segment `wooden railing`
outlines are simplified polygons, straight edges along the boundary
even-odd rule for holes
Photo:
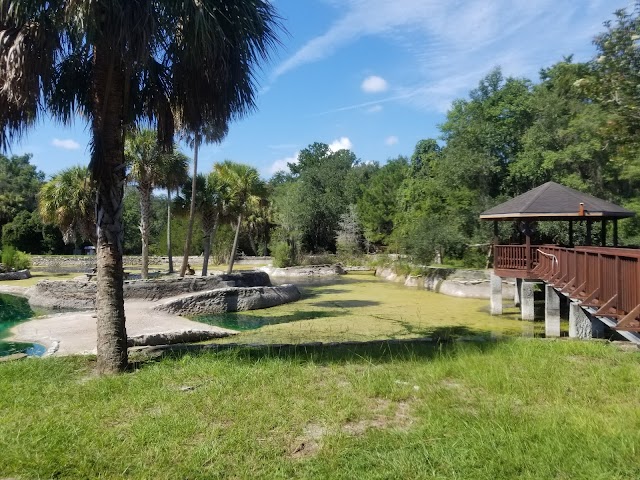
[[[554,246],[538,246],[537,264],[532,273],[534,277],[553,285],[571,298],[580,300],[583,306],[596,308],[595,316],[614,318],[617,322],[616,329],[640,332],[640,250],[616,248],[587,247],[565,248]]]
[[[539,246],[530,246],[530,257],[530,264],[528,269],[527,263],[526,246],[524,245],[494,245],[494,269],[499,270],[512,270],[525,272],[534,270],[538,263],[538,250]]]

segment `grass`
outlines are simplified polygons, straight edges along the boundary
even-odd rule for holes
[[[336,283],[332,284],[301,286],[302,300],[269,309],[196,318],[196,320],[236,329],[244,324],[266,324],[261,329],[247,330],[236,336],[219,340],[220,343],[296,343],[317,341],[330,342],[349,340],[362,341],[395,338],[411,338],[429,336],[436,333],[440,336],[454,335],[458,336],[473,335],[490,336],[531,334],[542,331],[544,327],[541,323],[522,322],[518,320],[518,309],[505,309],[505,315],[498,317],[488,314],[488,300],[460,299],[383,281],[370,274],[351,273]]]
[[[0,477],[27,478],[305,478],[351,478],[586,479],[640,478],[638,455],[640,419],[636,393],[640,390],[640,355],[620,351],[606,343],[518,339],[476,344],[456,343],[426,345],[279,350],[265,348],[185,355],[142,364],[135,372],[105,379],[94,376],[92,358],[28,360],[0,365]]]

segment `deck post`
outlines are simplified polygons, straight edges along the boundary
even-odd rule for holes
[[[502,292],[502,278],[496,275],[495,273],[491,273],[490,286],[491,284],[490,311],[491,315],[502,315],[503,311]]]
[[[521,306],[521,316],[522,320],[535,320],[534,305],[534,282],[522,280],[521,292],[520,296]]]
[[[517,278],[515,279],[514,298],[514,306],[519,307],[521,302],[520,301],[521,289],[522,283],[522,279]]]
[[[553,286],[545,284],[545,335],[547,338],[560,336],[560,297]]]
[[[592,244],[592,220],[588,218],[586,225],[586,237],[585,242],[586,246],[591,246]]]
[[[591,321],[587,313],[582,308],[579,303],[571,301],[570,303],[569,318],[569,338],[590,339],[592,338],[592,332]]]
[[[574,247],[574,227],[573,220],[569,220],[569,247],[572,248]]]
[[[600,243],[602,247],[606,247],[607,229],[607,223],[605,219],[604,218],[601,222]]]
[[[614,247],[618,247],[618,220],[616,217],[613,221],[613,245]]]

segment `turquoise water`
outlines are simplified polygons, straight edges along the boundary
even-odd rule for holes
[[[42,355],[45,349],[40,345],[29,343],[8,342],[2,339],[7,337],[10,329],[19,323],[29,319],[33,317],[35,313],[30,307],[27,299],[20,297],[4,294],[0,294],[0,356],[10,355],[10,354],[23,352],[29,355]]]

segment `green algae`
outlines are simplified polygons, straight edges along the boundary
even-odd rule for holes
[[[263,310],[198,317],[194,320],[242,331],[240,335],[221,341],[232,342],[268,343],[321,341],[325,342],[412,338],[435,336],[482,336],[486,337],[539,335],[543,329],[542,325],[519,321],[518,308],[506,306],[504,316],[491,316],[488,309],[489,300],[457,298],[386,282],[369,274],[351,274],[341,278],[321,283],[299,286],[303,297],[300,301]]]

